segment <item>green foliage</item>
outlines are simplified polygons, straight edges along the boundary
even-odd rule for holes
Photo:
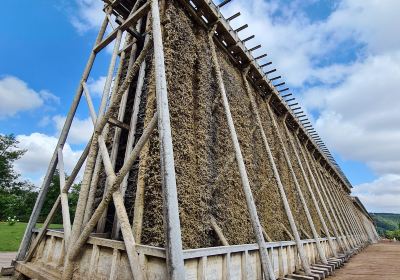
[[[19,174],[14,171],[13,166],[14,162],[20,158],[26,151],[18,149],[18,142],[13,135],[0,135],[0,221],[6,221],[8,217],[14,217],[22,221],[27,222],[33,209],[38,193],[38,189],[32,184],[26,181],[22,181]],[[49,186],[49,190],[42,208],[38,221],[43,222],[47,216],[60,193],[60,177],[58,171],[56,171]],[[71,217],[74,217],[75,207],[79,194],[80,184],[72,186],[69,196],[69,200],[71,213]],[[62,218],[61,211],[58,211],[52,223],[62,223]]]
[[[392,231],[387,230],[384,235],[386,238],[391,239],[396,238],[396,240],[400,240],[400,230],[396,230]]]
[[[8,217],[7,220],[8,225],[11,226],[15,225],[18,221],[19,223],[19,221],[16,216],[12,217]]]
[[[24,150],[18,149],[18,142],[15,138],[15,136],[11,134],[12,135],[0,135],[0,190],[5,191],[9,191],[16,187],[18,187],[19,183],[18,181],[19,175],[14,171],[13,167],[13,163],[21,157],[26,151]]]
[[[21,180],[19,175],[13,168],[14,162],[20,158],[26,151],[24,150],[18,149],[18,142],[13,135],[0,135],[0,220],[5,220],[9,217],[16,217],[21,220],[26,220],[28,219],[37,195],[32,184],[26,181]]]
[[[384,237],[392,239],[394,238],[399,239],[400,235],[400,214],[384,213],[371,213],[371,215],[375,222],[378,233],[379,234]]]

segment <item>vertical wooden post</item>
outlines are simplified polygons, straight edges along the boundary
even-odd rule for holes
[[[339,206],[339,208],[343,215],[345,221],[355,241],[355,246],[357,247],[361,242],[359,238],[358,234],[355,228],[355,227],[350,219],[346,209],[337,193],[336,192],[336,187],[330,179],[332,194],[337,202]]]
[[[365,238],[364,232],[362,230],[357,220],[354,216],[353,210],[348,203],[348,198],[344,196],[341,190],[339,190],[340,186],[336,186],[338,187],[337,193],[340,200],[341,199],[345,210],[347,211],[349,218],[350,221],[353,225],[353,227],[357,233],[360,240],[360,243],[364,243],[366,241]]]
[[[332,191],[330,190],[330,186],[324,177],[325,176],[327,176],[321,172],[321,177],[323,181],[324,179],[326,190],[326,192],[333,205],[342,226],[346,234],[346,236],[350,242],[351,243],[351,247],[353,248],[357,247],[356,242],[352,233],[348,226],[348,224],[345,219],[341,210],[340,206],[337,201],[333,195]]]
[[[164,57],[158,0],[151,0],[152,29],[153,33],[156,88],[156,92],[158,119],[158,129],[160,141],[160,147],[161,173],[163,193],[165,225],[164,223],[165,233],[168,274],[169,279],[185,279],[184,265],[179,214],[174,159],[170,120],[168,100],[167,83],[166,78]]]
[[[211,51],[214,70],[216,73],[219,90],[220,92],[229,130],[235,153],[237,163],[242,184],[243,191],[245,195],[247,207],[250,215],[250,219],[259,249],[261,262],[265,278],[268,278],[272,280],[276,279],[268,253],[265,241],[264,240],[262,232],[262,228],[259,220],[257,211],[250,185],[246,169],[241,150],[230,109],[222,76],[213,38],[215,30],[214,29],[209,32],[209,43]]]
[[[322,225],[328,240],[328,243],[332,251],[334,256],[337,257],[337,252],[330,235],[329,230],[324,219],[317,200],[315,196],[314,192],[303,168],[302,167],[302,171],[304,175],[309,192],[316,209]],[[295,135],[293,136],[298,144],[298,148],[303,157],[307,169],[310,176],[319,199],[322,206],[324,210],[330,224],[335,233],[336,230],[333,223],[321,194],[313,173],[311,169],[308,161],[305,155],[301,144],[299,139]],[[339,244],[340,240],[338,235],[336,231],[336,236]],[[295,152],[297,158],[300,162],[300,156]],[[293,149],[295,150],[293,142],[292,141]],[[291,139],[289,134],[287,136]],[[287,129],[287,133],[289,133],[288,130]]]
[[[329,214],[328,209],[325,209],[327,216],[337,240],[338,243],[342,249],[344,253],[348,253],[350,251],[350,247],[348,243],[347,237],[346,237],[341,225],[339,222],[335,212],[332,204],[325,191],[325,186],[323,182],[322,182],[317,169],[314,163],[315,162],[311,162],[311,166],[313,167],[313,172],[309,170],[310,173],[314,173],[317,179],[324,198],[321,200],[324,205],[326,200],[326,203],[327,201],[329,208],[330,212]],[[305,152],[302,150],[304,156],[306,157]],[[332,216],[335,222],[334,224],[331,217]],[[309,158],[308,156],[306,160],[310,159]],[[300,143],[298,140],[298,144],[300,145]]]
[[[298,194],[301,202],[308,222],[312,231],[313,237],[315,240],[317,249],[320,259],[322,263],[327,264],[327,260],[324,252],[322,249],[317,231],[316,232],[315,226],[310,213],[305,199],[296,175],[294,171],[293,166],[289,157],[288,153],[281,135],[279,126],[275,119],[275,116],[270,114],[270,116],[272,119],[272,123],[277,133],[279,142],[281,147],[287,164],[290,172],[292,176],[295,187]],[[282,125],[287,135],[289,143],[294,153],[306,184],[309,184],[308,179],[305,173],[303,168],[302,163],[293,144],[291,137],[285,123],[286,116],[282,120]],[[323,218],[321,214],[320,218],[323,223]],[[335,251],[335,249],[332,243],[332,250]]]
[[[58,163],[59,171],[60,187],[61,207],[62,211],[62,215],[64,234],[64,245],[66,249],[68,248],[69,240],[71,232],[71,224],[69,208],[68,201],[68,192],[64,190],[65,184],[65,173],[64,168],[63,153],[61,148],[59,148],[58,151]]]
[[[285,211],[287,215],[288,219],[296,244],[298,253],[304,270],[307,275],[312,275],[309,263],[302,243],[298,231],[287,197],[282,183],[279,176],[275,176],[276,181],[277,179],[278,186],[281,196]],[[271,120],[274,127],[278,134],[278,139],[279,137],[281,142],[282,140],[280,137],[279,129],[272,111],[268,101],[267,108],[268,114]],[[288,165],[290,169],[291,167],[290,162],[286,151],[283,146],[283,151]],[[273,174],[279,174],[275,163],[272,164],[273,169],[276,169]],[[271,163],[274,162],[272,152],[269,156]],[[270,150],[268,145],[269,154]],[[295,181],[297,182],[297,178]]]
[[[331,192],[330,192],[328,183],[325,179],[326,174],[322,171],[316,166],[314,166],[315,170],[316,173],[315,173],[318,180],[321,184],[321,189],[324,195],[328,202],[332,205],[331,210],[332,210],[332,214],[334,217],[337,225],[345,242],[346,247],[349,252],[352,250],[350,249],[355,247],[354,242],[350,233],[347,228],[340,211],[339,211],[337,203],[332,196]]]

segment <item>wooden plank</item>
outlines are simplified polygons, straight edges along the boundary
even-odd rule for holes
[[[222,279],[225,280],[230,280],[231,278],[231,253],[228,253],[224,255],[224,258],[222,270]]]
[[[120,257],[121,255],[119,250],[118,249],[114,249],[113,252],[111,267],[110,276],[109,275],[109,280],[116,280],[118,277],[118,266],[120,262]]]
[[[202,280],[206,280],[207,278],[207,258],[206,256],[199,258],[198,266],[198,270],[197,279]]]
[[[58,208],[60,206],[61,198],[62,197],[58,196],[51,210],[41,228],[38,234],[34,240],[25,259],[25,261],[29,261],[31,259],[34,254],[37,247],[40,243],[44,237],[49,226],[52,220],[55,215]]]
[[[99,262],[100,250],[98,246],[93,244],[91,258],[90,257],[89,273],[89,279],[95,279],[98,263]]]

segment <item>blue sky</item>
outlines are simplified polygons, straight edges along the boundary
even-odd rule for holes
[[[399,145],[400,137],[398,89],[400,85],[400,39],[396,34],[400,21],[395,11],[400,11],[399,1],[341,1],[313,0],[293,1],[235,0],[223,9],[223,14],[229,16],[241,10],[242,16],[232,22],[233,27],[248,23],[250,27],[240,33],[241,38],[255,33],[256,39],[247,43],[249,47],[261,43],[263,47],[259,52],[266,52],[295,95],[308,113],[315,127],[325,141],[354,187],[354,193],[360,197],[371,211],[400,212],[400,150]],[[0,45],[0,133],[14,133],[17,137],[21,147],[30,150],[15,166],[23,176],[39,186],[76,88],[102,19],[102,5],[100,0],[24,0],[18,1],[6,0],[1,2],[3,10],[9,11],[1,16]],[[65,152],[67,170],[73,166],[91,132],[91,124],[85,106],[80,106]],[[107,69],[109,51],[99,56],[88,83],[97,105]]]

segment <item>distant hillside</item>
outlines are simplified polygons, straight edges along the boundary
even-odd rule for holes
[[[381,235],[387,231],[391,231],[398,230],[400,229],[400,214],[382,213],[370,213],[371,216],[374,220],[376,224],[378,232]]]

